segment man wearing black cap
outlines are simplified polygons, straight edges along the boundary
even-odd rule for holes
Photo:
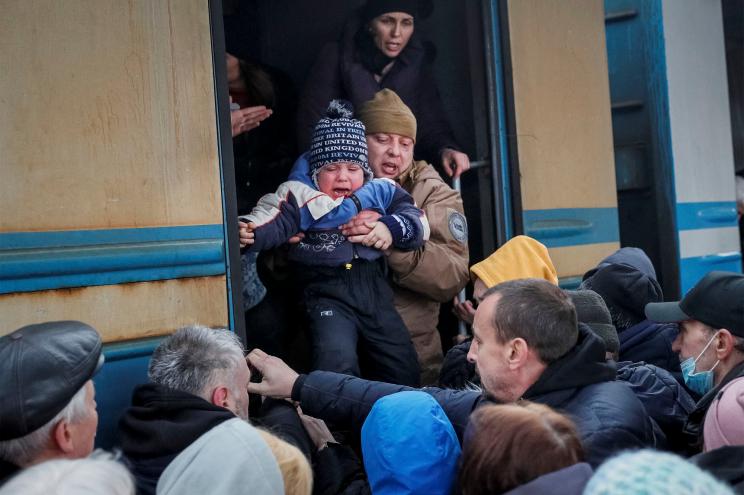
[[[730,272],[711,272],[701,279],[685,296],[681,301],[662,303],[649,303],[644,311],[650,320],[661,322],[680,322],[680,331],[671,348],[679,354],[683,379],[689,388],[702,395],[694,410],[689,416],[685,428],[686,432],[702,440],[702,424],[707,410],[720,388],[735,378],[744,376],[744,275]]]
[[[102,344],[98,332],[86,324],[75,321],[58,321],[25,326],[0,339],[0,388],[3,392],[3,399],[0,403],[0,485],[20,469],[54,458],[84,458],[92,452],[98,421],[92,378],[103,364]]]

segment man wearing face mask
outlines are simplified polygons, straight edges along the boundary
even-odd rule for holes
[[[645,308],[646,317],[655,322],[679,322],[681,331],[672,344],[672,350],[680,356],[683,379],[689,388],[702,396],[687,420],[684,432],[697,439],[696,449],[702,446],[702,425],[708,408],[720,389],[733,379],[744,376],[744,275],[735,273],[718,271],[709,273],[690,290],[680,302],[650,303]]]

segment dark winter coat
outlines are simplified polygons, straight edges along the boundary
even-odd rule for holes
[[[258,419],[251,419],[256,425],[269,431],[300,449],[312,464],[313,474],[313,495],[370,495],[370,490],[361,461],[354,451],[347,446],[336,443],[328,443],[327,447],[319,451],[316,448],[304,427],[295,407],[287,401],[267,398],[262,403]]]
[[[679,331],[678,325],[674,323],[657,323],[645,320],[637,324],[619,332],[618,336],[620,341],[619,356],[621,361],[642,362],[660,367],[670,372],[679,383],[683,383],[681,375],[679,356],[670,348]]]
[[[547,367],[539,379],[523,395],[524,399],[548,405],[570,416],[576,423],[587,451],[587,461],[595,466],[614,453],[624,449],[655,445],[653,425],[645,410],[628,385],[615,379],[615,365],[606,362],[604,346],[600,339],[584,328],[580,328],[578,342],[567,354]],[[365,380],[333,373],[316,371],[298,378],[291,397],[299,401],[307,414],[335,423],[360,428],[375,401],[380,397],[412,388]],[[434,396],[443,408],[461,440],[473,409],[492,400],[480,392],[432,388],[421,389]]]
[[[623,381],[629,385],[644,407],[646,411],[660,429],[660,435],[657,435],[657,448],[663,448],[684,454],[688,452],[688,447],[690,440],[684,433],[684,425],[688,415],[695,408],[695,402],[686,391],[669,372],[660,367],[645,363],[619,362],[617,366],[617,379]]]
[[[394,90],[415,115],[418,125],[415,151],[417,158],[433,163],[439,163],[439,152],[444,148],[458,149],[446,117],[433,75],[426,65],[426,50],[414,33],[404,51],[398,56],[389,72],[377,83],[373,73],[362,64],[355,44],[354,37],[360,22],[355,20],[348,24],[340,40],[325,46],[320,52],[308,75],[300,100],[297,118],[298,122],[298,146],[301,152],[308,149],[314,127],[323,115],[330,101],[339,98],[348,100],[357,108],[374,97],[375,93],[385,88]]]
[[[731,486],[737,494],[744,495],[744,446],[727,446],[707,452],[699,454],[689,459],[693,464],[710,473],[715,477]]]
[[[0,459],[0,487],[18,472],[21,471],[19,467],[7,461]]]
[[[235,418],[231,411],[214,405],[194,395],[154,384],[147,384],[136,387],[133,393],[132,405],[125,413],[119,423],[119,439],[124,459],[135,479],[138,494],[154,495],[159,478],[170,462],[180,453],[203,434],[224,421]]]
[[[556,487],[560,487],[559,491],[561,495],[581,495],[593,472],[592,468],[586,463],[579,463],[560,470],[543,475],[528,483],[515,488],[505,493],[505,495],[542,495],[550,493],[559,493]]]

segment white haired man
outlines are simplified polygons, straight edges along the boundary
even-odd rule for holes
[[[139,494],[155,494],[156,486],[161,474],[173,459],[202,435],[224,421],[237,417],[247,420],[249,401],[247,387],[251,375],[243,354],[243,348],[237,336],[230,331],[199,326],[190,326],[180,329],[162,341],[153,353],[148,370],[150,383],[138,386],[133,392],[132,405],[119,422],[119,435],[123,453],[134,476]]]
[[[92,378],[103,364],[102,344],[98,332],[86,324],[75,321],[57,321],[26,326],[0,338],[0,389],[4,392],[0,406],[0,485],[21,469],[52,459],[73,459],[85,457],[92,452],[98,421]]]
[[[101,450],[97,450],[89,457],[82,459],[57,459],[44,462],[26,469],[3,486],[0,490],[0,495],[15,495],[19,494],[30,495],[67,494],[84,495],[135,495],[135,489],[133,480],[129,472],[113,455]]]

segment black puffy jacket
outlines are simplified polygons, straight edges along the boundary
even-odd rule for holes
[[[617,362],[618,374],[617,378],[627,383],[644,406],[645,410],[659,428],[659,435],[657,435],[657,448],[662,448],[686,455],[692,454],[689,448],[692,439],[684,432],[684,426],[688,416],[695,407],[695,402],[669,371],[654,365],[645,363]]]
[[[605,352],[603,342],[586,328],[580,328],[578,342],[567,354],[547,367],[541,376],[523,395],[524,399],[548,405],[568,415],[575,421],[587,451],[587,461],[595,467],[605,459],[622,449],[656,446],[652,421],[628,385],[615,379],[615,364],[605,362]],[[298,378],[291,397],[299,401],[306,414],[354,428],[360,428],[375,401],[381,397],[412,388],[367,380],[329,372],[316,371]],[[421,389],[432,395],[444,409],[461,440],[471,413],[477,406],[494,401],[481,392],[443,389],[432,387]]]
[[[219,407],[191,394],[155,384],[147,384],[136,387],[133,393],[132,405],[125,413],[119,423],[119,439],[125,462],[134,476],[136,482],[138,495],[155,495],[157,482],[165,469],[173,459],[203,434],[224,421],[235,418],[234,414],[229,410]]]

